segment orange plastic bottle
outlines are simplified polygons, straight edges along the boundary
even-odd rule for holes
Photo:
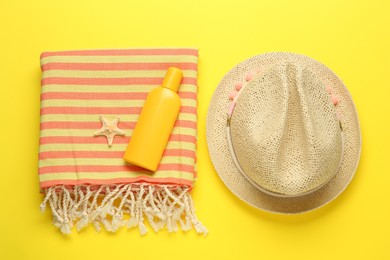
[[[162,85],[152,90],[148,95],[138,120],[125,153],[123,159],[129,163],[152,171],[156,171],[178,115],[181,106],[181,102],[177,92],[179,88],[182,77],[182,71],[174,67],[170,67],[167,72]]]

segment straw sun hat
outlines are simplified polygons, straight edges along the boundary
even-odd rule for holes
[[[235,66],[221,81],[212,98],[208,112],[206,133],[209,152],[215,169],[227,187],[238,197],[252,206],[271,212],[290,214],[306,212],[322,206],[333,200],[347,187],[355,173],[359,161],[361,146],[360,128],[355,107],[348,91],[341,80],[327,67],[312,59],[302,55],[287,53],[269,53],[253,57]]]

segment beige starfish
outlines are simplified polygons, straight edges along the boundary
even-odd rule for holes
[[[109,146],[111,147],[115,135],[125,135],[126,133],[122,130],[117,127],[118,121],[119,123],[119,119],[118,115],[114,120],[110,121],[106,118],[104,116],[100,115],[100,119],[102,123],[102,128],[94,133],[95,137],[96,136],[104,135],[107,138]]]

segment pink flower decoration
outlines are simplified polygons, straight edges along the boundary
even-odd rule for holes
[[[332,88],[330,86],[326,86],[326,91],[330,94],[332,94]]]
[[[241,90],[242,86],[243,88],[243,83],[241,82],[239,83],[237,83],[235,84],[235,88],[237,91]]]
[[[246,76],[245,79],[248,83],[250,81],[253,79],[254,75],[254,73],[253,72],[249,72]]]
[[[229,94],[229,99],[232,100],[236,97],[238,92],[234,90]]]
[[[332,94],[331,99],[332,101],[334,106],[336,106],[339,102],[339,98],[337,96],[333,95]]]

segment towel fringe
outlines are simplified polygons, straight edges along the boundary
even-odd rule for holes
[[[120,228],[125,225],[129,228],[138,226],[141,235],[146,234],[148,230],[144,223],[145,216],[155,233],[166,226],[168,232],[177,232],[179,223],[182,230],[187,231],[193,226],[197,232],[206,235],[208,231],[200,222],[195,215],[195,208],[188,188],[168,185],[128,184],[120,184],[116,185],[102,185],[97,190],[88,185],[81,185],[71,188],[64,186],[54,186],[44,190],[46,195],[40,207],[43,212],[46,208],[48,203],[52,212],[54,225],[59,228],[62,233],[67,234],[71,233],[73,226],[79,231],[88,225],[92,223],[97,231],[100,231],[102,225],[108,232],[115,232]]]

